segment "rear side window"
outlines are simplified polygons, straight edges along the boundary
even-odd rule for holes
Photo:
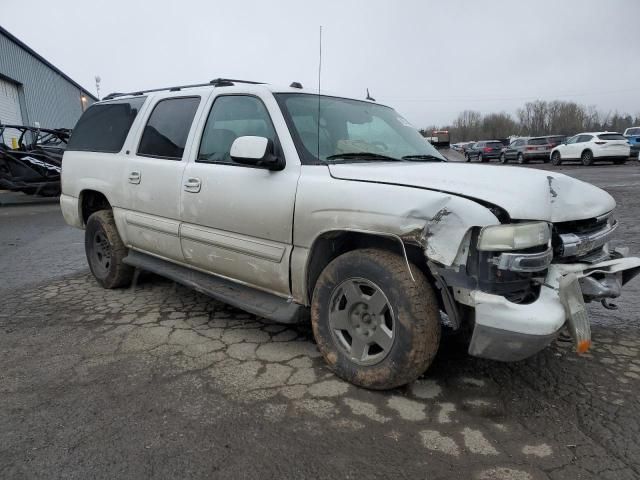
[[[605,134],[599,134],[598,137],[601,140],[628,140],[622,134],[614,133],[607,133]]]
[[[593,138],[593,136],[591,135],[580,135],[578,138],[576,143],[583,143],[591,141]]]
[[[93,105],[87,109],[76,124],[67,147],[67,151],[85,151],[115,153],[121,150],[132,124],[147,97],[137,97],[129,99],[105,102]]]
[[[528,142],[529,145],[546,145],[548,142],[549,141],[545,138],[533,138],[535,139],[530,139]]]
[[[197,109],[200,101],[200,97],[182,97],[161,100],[156,104],[148,120],[143,132],[138,149],[138,155],[177,160],[182,158],[188,135]]]

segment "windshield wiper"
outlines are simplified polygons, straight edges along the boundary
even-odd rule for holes
[[[440,157],[434,155],[428,154],[416,154],[414,155],[406,155],[402,157],[403,160],[416,161],[432,161],[445,162],[446,160]]]
[[[343,153],[331,155],[326,158],[326,160],[349,159],[356,159],[380,161],[403,161],[400,159],[380,154],[369,152],[346,152],[348,153]]]

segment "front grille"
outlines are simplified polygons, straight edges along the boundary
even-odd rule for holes
[[[608,255],[606,248],[606,244],[617,225],[609,222],[610,213],[602,216],[583,220],[553,223],[552,244],[556,261],[564,263],[581,262],[594,263],[606,259]]]

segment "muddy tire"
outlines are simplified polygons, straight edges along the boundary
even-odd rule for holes
[[[311,309],[312,328],[318,347],[328,365],[339,377],[358,386],[379,390],[390,389],[413,381],[426,371],[437,352],[441,334],[439,309],[434,290],[425,277],[414,265],[410,267],[416,282],[411,279],[404,257],[379,249],[364,249],[348,252],[334,259],[324,270],[317,281],[313,294]]]
[[[123,243],[117,231],[112,210],[101,210],[92,214],[88,219],[85,232],[85,251],[91,272],[102,287],[110,289],[126,286],[130,284],[134,271],[133,267],[124,264],[123,260],[127,254],[127,249]]]

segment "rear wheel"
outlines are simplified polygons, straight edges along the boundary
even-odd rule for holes
[[[470,158],[469,154],[466,154],[465,152],[465,160],[466,162],[470,162],[471,159]]]
[[[500,158],[500,163],[505,164],[509,161],[507,159],[505,153],[501,153]]]
[[[582,153],[581,158],[581,160],[583,165],[588,166],[592,165],[594,160],[593,154],[590,150],[586,150]]]
[[[557,151],[556,151],[552,153],[551,157],[551,161],[553,165],[557,166],[561,165],[562,161],[560,153]]]
[[[521,153],[519,153],[517,157],[517,163],[519,164],[523,164],[527,163],[525,159],[523,154]]]
[[[433,289],[423,274],[413,265],[411,269],[415,282],[410,276],[404,257],[382,250],[366,249],[348,252],[334,259],[324,270],[318,280],[313,293],[311,316],[314,334],[319,349],[330,368],[340,377],[358,386],[373,389],[390,389],[413,381],[429,367],[438,349],[440,338],[440,326],[439,309]]]
[[[92,214],[88,219],[85,232],[85,249],[88,262],[92,273],[100,285],[109,289],[121,287],[130,284],[134,271],[133,267],[124,264],[123,260],[127,254],[127,249],[119,236],[111,210],[101,210]]]
[[[478,157],[477,158],[479,162],[485,162],[485,159],[484,159],[482,154],[478,154]]]

